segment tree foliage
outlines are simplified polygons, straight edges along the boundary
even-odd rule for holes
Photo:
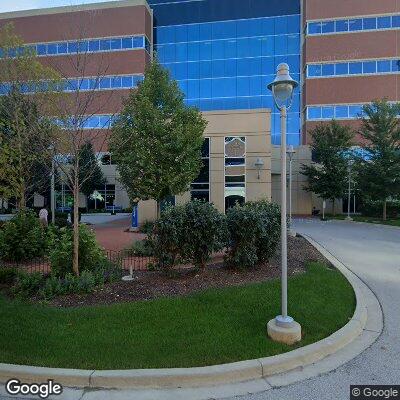
[[[79,159],[79,181],[81,182],[80,189],[82,193],[88,197],[93,193],[95,189],[104,184],[105,178],[100,166],[98,158],[95,153],[91,142],[86,142],[81,148],[78,155]]]
[[[311,149],[315,163],[309,165],[303,164],[301,167],[301,173],[307,177],[307,185],[303,188],[308,191],[316,194],[323,199],[330,199],[334,205],[334,200],[342,197],[345,192],[347,186],[348,178],[347,167],[348,169],[348,154],[353,141],[354,133],[350,127],[341,125],[334,120],[329,124],[319,124],[310,132],[312,140],[311,145]]]
[[[201,148],[203,140],[202,135],[206,126],[206,122],[198,110],[184,106],[183,95],[175,81],[170,80],[169,73],[155,60],[146,69],[144,81],[140,84],[137,90],[132,91],[124,106],[123,110],[113,127],[110,146],[112,156],[116,162],[121,181],[124,185],[132,202],[140,200],[155,199],[158,203],[168,196],[175,195],[188,190],[190,184],[197,176],[201,167]]]
[[[372,104],[363,106],[364,115],[360,132],[361,137],[364,139],[365,143],[364,147],[365,155],[358,164],[358,184],[364,197],[368,200],[377,201],[381,202],[383,209],[383,218],[386,219],[386,203],[389,198],[398,196],[400,193],[400,127],[398,116],[400,113],[400,104],[391,104],[385,99],[372,102]]]
[[[48,151],[54,131],[54,127],[49,119],[42,116],[34,100],[20,93],[17,89],[13,88],[9,94],[0,97],[0,196],[6,198],[13,197],[17,199],[20,208],[25,207],[27,199],[36,192],[43,193],[49,183],[49,174],[51,167],[51,158]]]

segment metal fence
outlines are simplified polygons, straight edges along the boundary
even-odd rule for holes
[[[149,265],[154,264],[155,260],[153,257],[137,256],[125,251],[118,251],[106,250],[106,256],[109,261],[123,270],[128,271],[143,271],[147,270]],[[51,273],[51,264],[49,258],[41,258],[23,262],[13,261],[4,261],[0,260],[0,268],[15,268],[30,273],[38,272],[44,274]]]

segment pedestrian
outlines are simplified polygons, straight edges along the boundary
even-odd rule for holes
[[[48,225],[48,211],[46,207],[43,207],[39,212],[39,218],[40,222],[43,227],[47,227]]]

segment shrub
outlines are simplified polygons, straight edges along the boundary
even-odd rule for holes
[[[38,218],[33,211],[21,211],[9,221],[6,222],[0,232],[0,259],[15,261],[21,261],[30,260],[34,258],[41,257],[46,253],[46,230],[42,227]]]
[[[219,251],[224,247],[227,241],[226,217],[218,211],[212,204],[203,201],[195,200],[188,203],[183,206],[184,216],[184,227],[182,233],[182,258],[193,263],[197,268],[205,268],[206,264],[209,260],[212,253]]]
[[[58,276],[63,277],[68,273],[72,273],[73,271],[72,263],[73,257],[73,234],[72,230],[63,228],[64,229],[60,229],[60,234],[52,236],[52,242],[49,251],[49,256],[51,264],[51,268],[53,273]],[[92,271],[107,261],[104,251],[100,247],[97,242],[94,233],[84,225],[79,225],[79,265],[80,271],[90,270]]]
[[[278,206],[264,200],[256,202],[249,202],[242,206],[237,205],[227,211],[227,224],[229,232],[229,249],[225,257],[225,261],[228,267],[241,268],[252,268],[268,261],[271,256],[275,253],[280,237],[280,211]]]
[[[372,217],[377,217],[382,218],[382,201],[363,201],[360,206],[360,210],[363,216]],[[387,216],[391,218],[397,218],[400,214],[400,200],[392,200],[387,202]]]
[[[140,232],[146,234],[151,234],[152,231],[154,226],[154,222],[152,221],[145,221],[140,227]]]
[[[183,241],[183,233],[185,226],[184,209],[182,205],[177,206],[167,206],[163,211],[160,218],[155,222],[153,230],[149,237],[149,239],[154,250],[154,255],[157,260],[157,266],[162,269],[169,270],[181,259],[181,253]]]
[[[138,256],[148,257],[153,255],[154,251],[151,244],[150,240],[146,239],[143,240],[135,241],[129,250],[129,254],[131,255]]]
[[[42,286],[44,282],[45,278],[41,273],[37,272],[33,273],[19,272],[18,273],[15,284],[13,287],[12,291],[15,296],[21,297],[25,298],[34,295],[39,291]]]
[[[5,284],[9,285],[13,284],[17,276],[17,271],[15,268],[1,267],[0,268],[0,284]]]
[[[158,260],[159,266],[165,268],[172,268],[178,261],[185,262],[192,262],[195,266],[204,268],[212,253],[220,250],[225,246],[227,230],[226,229],[225,218],[212,204],[196,200],[183,205],[168,207],[164,210],[159,220],[157,220],[154,226],[153,232],[150,237],[150,243],[154,250],[154,254]]]

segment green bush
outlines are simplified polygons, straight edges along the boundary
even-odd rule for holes
[[[151,234],[152,231],[154,226],[154,222],[152,221],[145,221],[140,227],[140,232],[146,234]]]
[[[199,200],[195,200],[183,205],[183,211],[184,227],[182,233],[182,258],[192,263],[199,268],[205,268],[206,264],[210,259],[212,253],[222,250],[226,244],[227,240],[227,233],[226,220],[225,216],[218,211],[212,204]]]
[[[0,259],[12,261],[20,261],[31,260],[35,258],[44,256],[46,251],[46,230],[42,227],[38,218],[33,211],[21,211],[9,221],[6,222],[0,232]]]
[[[154,254],[154,250],[152,247],[151,241],[147,239],[136,241],[135,240],[129,250],[129,254],[135,256],[139,256],[148,257],[153,255]]]
[[[22,272],[18,272],[15,284],[12,289],[13,294],[18,297],[22,297],[24,298],[29,297],[38,293],[44,282],[45,278],[40,272],[30,273]]]
[[[165,270],[169,270],[181,260],[182,256],[181,252],[184,239],[183,234],[185,227],[184,209],[182,205],[177,206],[169,206],[164,209],[159,219],[155,222],[153,232],[149,235],[149,239],[154,250],[154,255],[157,260],[157,267]]]
[[[228,251],[225,257],[225,262],[228,267],[240,268],[242,269],[253,268],[267,262],[271,256],[275,253],[280,237],[280,211],[278,206],[267,201],[262,201],[246,203],[242,206],[237,205],[228,210],[227,215],[227,224],[229,232],[229,246]]]
[[[63,278],[68,273],[73,273],[73,230],[62,228],[59,235],[54,235],[53,234],[49,251],[49,256],[51,264],[52,273]],[[108,261],[104,252],[97,243],[95,235],[89,228],[84,225],[79,225],[79,264],[80,272],[87,270],[94,270],[101,265]]]
[[[17,276],[17,270],[14,268],[4,267],[0,267],[0,284],[6,284],[8,285],[13,284]]]
[[[363,216],[371,217],[375,217],[382,218],[383,206],[382,201],[368,201],[364,200],[360,205],[360,210]],[[395,218],[399,217],[400,213],[400,200],[393,200],[387,202],[387,217],[391,218]]]
[[[220,250],[225,246],[227,233],[225,218],[212,204],[196,200],[182,205],[167,207],[163,212],[159,220],[156,221],[153,232],[150,237],[150,242],[160,267],[167,268],[171,268],[178,262],[192,262],[195,266],[204,268],[212,253]]]

